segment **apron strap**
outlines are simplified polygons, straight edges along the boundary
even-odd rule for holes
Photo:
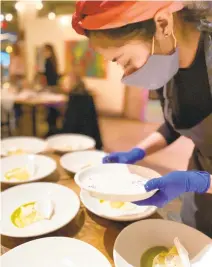
[[[205,38],[204,42],[205,48],[205,57],[206,63],[208,74],[209,83],[210,87],[211,94],[212,96],[212,32],[205,32]]]

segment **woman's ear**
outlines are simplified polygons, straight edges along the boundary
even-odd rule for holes
[[[167,9],[164,9],[157,12],[154,18],[154,20],[156,24],[156,36],[155,36],[157,40],[161,40],[168,37],[172,35],[173,29],[173,14],[168,11]]]

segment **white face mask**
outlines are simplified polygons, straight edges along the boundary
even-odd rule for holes
[[[123,77],[122,80],[123,83],[130,86],[140,87],[151,90],[159,89],[169,82],[174,75],[178,72],[179,68],[179,51],[177,47],[176,49],[176,39],[173,33],[173,37],[175,41],[175,51],[173,54],[169,55],[154,55],[154,37],[153,40],[152,49],[152,53],[151,55],[145,64],[145,65],[140,68],[136,71],[129,75]]]

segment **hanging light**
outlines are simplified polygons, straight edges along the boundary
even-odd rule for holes
[[[22,2],[18,1],[17,3],[16,1],[15,8],[17,11],[23,11],[25,6],[26,5]]]
[[[8,14],[7,13],[5,17],[6,21],[12,21],[13,17],[13,15],[9,13]]]
[[[36,4],[36,8],[37,10],[41,10],[43,8],[43,4],[42,1],[38,1]]]
[[[50,12],[48,15],[48,19],[50,20],[54,20],[56,18],[56,14],[54,12]]]
[[[70,24],[71,22],[71,20],[69,16],[62,16],[60,19],[60,21],[61,25],[66,26]]]
[[[0,22],[4,21],[4,15],[2,14],[0,14]]]

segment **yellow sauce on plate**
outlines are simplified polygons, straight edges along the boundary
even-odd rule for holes
[[[34,208],[35,202],[32,202],[24,204],[19,207],[13,212],[11,216],[11,220],[14,225],[19,228],[23,228],[31,224],[36,221],[37,212]],[[28,215],[24,215],[22,210],[22,206],[24,208],[31,208],[32,212],[31,211]]]
[[[12,150],[7,152],[8,157],[9,156],[14,155],[19,155],[26,154],[26,151],[25,151],[21,149],[15,149],[17,150]]]
[[[6,180],[16,179],[16,180],[20,181],[24,181],[29,180],[30,176],[31,176],[27,169],[25,168],[16,168],[6,172],[4,176]]]

